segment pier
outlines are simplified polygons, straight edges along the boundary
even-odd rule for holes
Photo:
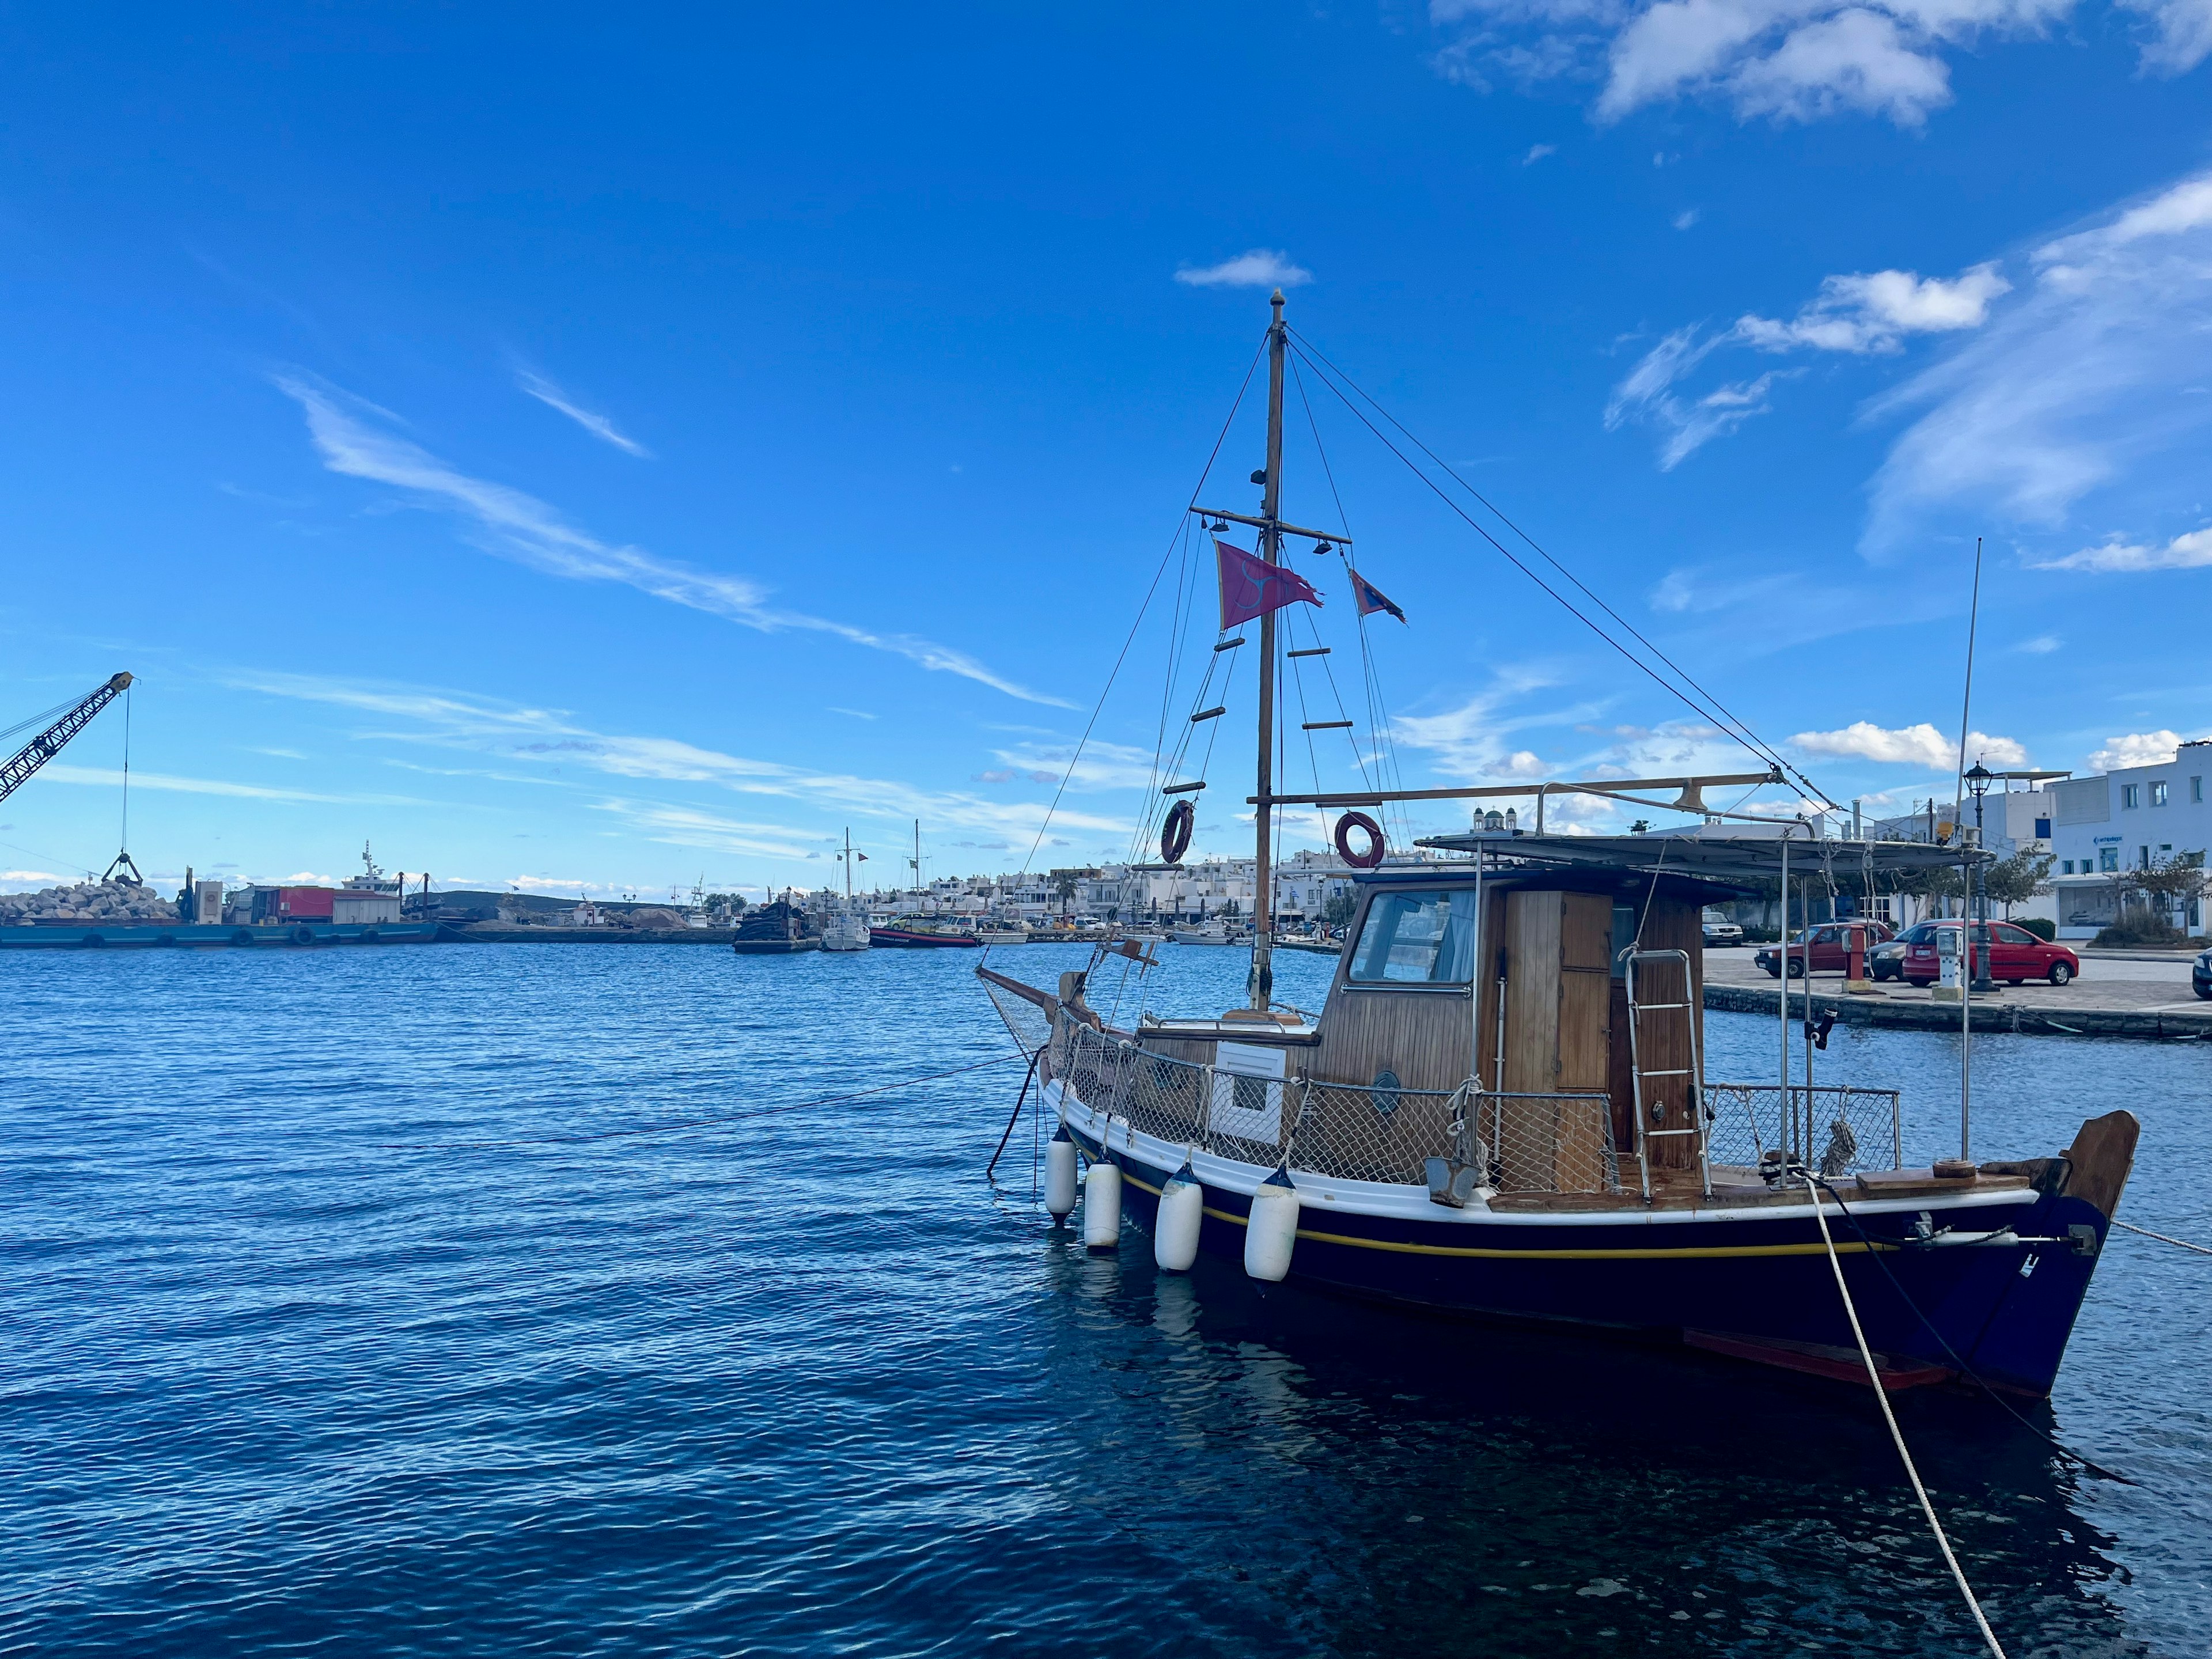
[[[2191,986],[2191,955],[2166,952],[2103,952],[2081,949],[2081,976],[2063,988],[2035,981],[1973,996],[1971,1024],[1975,1031],[2175,1040],[2212,1036],[2212,1003],[2196,999]],[[1838,975],[1816,975],[1810,982],[1814,1017],[1834,1014],[1838,1024],[1903,1029],[1956,1030],[1961,1023],[1959,1003],[1936,1000],[1929,990],[1898,981],[1881,981],[1870,992],[1848,992]],[[1751,950],[1708,950],[1705,954],[1704,1004],[1708,1010],[1778,1015],[1781,983],[1754,965]],[[1806,981],[1788,981],[1793,1013],[1804,1006]]]

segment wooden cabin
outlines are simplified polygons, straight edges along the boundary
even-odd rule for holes
[[[1637,1142],[1627,973],[1629,951],[1682,951],[1681,960],[1642,961],[1636,969],[1647,1132],[1692,1128],[1692,1039],[1702,1054],[1702,909],[1740,890],[1706,880],[1631,870],[1510,865],[1477,875],[1472,863],[1381,871],[1359,878],[1359,900],[1322,1013],[1315,1025],[1237,1011],[1216,1022],[1170,1021],[1138,1033],[1143,1048],[1179,1059],[1218,1064],[1224,1053],[1283,1049],[1281,1076],[1339,1086],[1314,1091],[1307,1124],[1348,1162],[1371,1164],[1374,1178],[1402,1180],[1448,1143],[1449,1096],[1471,1076],[1518,1115],[1518,1132],[1499,1134],[1498,1157],[1552,1160],[1546,1169],[1507,1169],[1508,1185],[1564,1192],[1599,1190],[1632,1169]],[[1694,1135],[1662,1134],[1650,1142],[1654,1170],[1695,1167]],[[1608,1170],[1601,1120],[1586,1103],[1558,1097],[1606,1096],[1613,1163]]]

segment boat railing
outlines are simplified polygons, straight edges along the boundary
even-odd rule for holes
[[[1838,1085],[1820,1085],[1706,1082],[1704,1091],[1708,1158],[1711,1164],[1754,1168],[1768,1152],[1779,1152],[1831,1176],[1902,1165],[1901,1097],[1899,1091]]]
[[[1139,1133],[1242,1163],[1267,1166],[1284,1162],[1295,1173],[1390,1184],[1424,1185],[1431,1158],[1476,1171],[1479,1183],[1499,1193],[1618,1193],[1621,1188],[1608,1097],[1601,1093],[1487,1093],[1467,1085],[1449,1091],[1410,1089],[1383,1080],[1367,1085],[1248,1075],[1212,1065],[1164,1055],[1068,1017],[1055,1020],[1048,1071],[1085,1103],[1127,1123]]]

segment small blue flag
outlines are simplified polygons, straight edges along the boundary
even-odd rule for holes
[[[1354,570],[1350,572],[1355,594],[1358,611],[1362,616],[1379,612],[1388,612],[1403,623],[1407,620],[1403,611],[1378,588]]]

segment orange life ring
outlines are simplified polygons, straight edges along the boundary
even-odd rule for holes
[[[1387,848],[1386,838],[1382,826],[1368,814],[1355,811],[1344,813],[1339,819],[1334,836],[1335,848],[1347,865],[1358,869],[1372,869],[1382,862]],[[1349,844],[1349,833],[1355,829],[1364,831],[1369,842],[1364,853],[1355,854]]]
[[[1179,864],[1188,848],[1194,829],[1195,814],[1193,804],[1188,799],[1177,800],[1170,809],[1164,821],[1161,836],[1160,848],[1163,862],[1171,866]]]

